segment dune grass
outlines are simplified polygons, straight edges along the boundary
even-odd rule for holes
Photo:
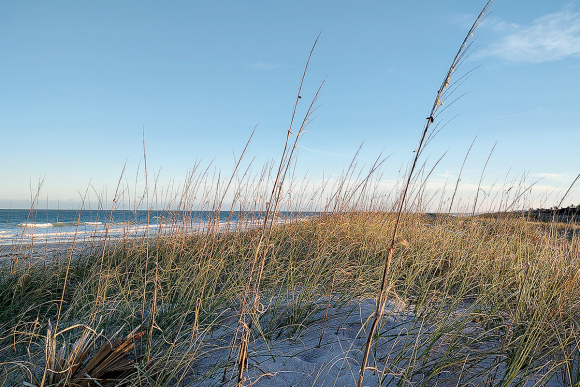
[[[515,218],[452,217],[405,214],[400,226],[401,241],[397,245],[388,279],[393,285],[387,298],[415,316],[416,323],[429,327],[419,340],[391,354],[391,361],[381,363],[381,345],[379,340],[371,366],[384,372],[384,386],[404,369],[405,379],[426,386],[460,363],[465,381],[489,379],[492,385],[503,385],[530,380],[559,380],[574,386],[578,381],[578,316],[580,284],[579,242],[554,228]],[[143,240],[111,245],[104,253],[92,252],[72,260],[20,267],[11,272],[5,264],[0,271],[1,382],[5,385],[39,384],[46,366],[46,341],[56,340],[57,351],[64,346],[69,354],[75,342],[86,332],[96,332],[94,352],[112,336],[123,337],[135,330],[147,332],[150,327],[154,285],[158,293],[152,338],[143,337],[130,356],[135,368],[126,376],[128,384],[187,385],[235,385],[235,356],[217,358],[200,368],[200,361],[228,346],[237,351],[236,343],[229,343],[239,312],[253,250],[259,241],[259,228],[217,234],[170,236],[151,240],[148,266]],[[308,327],[324,328],[322,314],[330,302],[334,314],[356,301],[374,297],[381,280],[382,255],[388,250],[395,219],[392,214],[373,212],[343,212],[273,227],[260,290],[260,313],[256,313],[250,341],[273,342],[282,338],[299,338]],[[68,330],[56,337],[47,336],[47,329],[54,328],[67,272],[68,276],[59,331]]]

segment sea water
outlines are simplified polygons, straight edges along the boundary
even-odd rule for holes
[[[196,233],[207,229],[211,224],[222,230],[229,228],[258,226],[263,218],[263,213],[252,213],[233,211],[210,211],[118,210],[109,211],[103,210],[50,210],[34,209],[30,210],[14,209],[0,209],[0,245],[8,245],[36,243],[59,243],[70,242],[74,240],[79,242],[109,238],[152,236],[174,232]],[[282,221],[293,219],[314,216],[316,213],[297,213],[286,212],[278,214]]]

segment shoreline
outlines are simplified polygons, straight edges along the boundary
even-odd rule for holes
[[[212,225],[190,225],[166,223],[166,224],[153,224],[149,226],[150,235],[146,235],[147,225],[137,225],[132,229],[124,229],[122,233],[113,232],[107,229],[89,232],[81,231],[77,233],[77,239],[74,241],[69,238],[62,240],[51,240],[58,238],[58,234],[55,238],[34,240],[34,233],[32,240],[26,241],[22,239],[16,243],[0,243],[0,266],[15,258],[22,261],[33,260],[52,259],[56,256],[68,253],[73,245],[73,255],[78,256],[84,252],[101,247],[106,242],[110,246],[123,241],[135,241],[139,239],[155,239],[160,236],[173,235],[176,230],[192,237],[200,235],[212,228]],[[235,232],[239,230],[244,231],[261,227],[263,219],[253,219],[240,222],[218,222],[217,227],[218,233]],[[302,218],[278,219],[274,220],[274,226],[284,225],[307,220],[312,217],[300,217]]]

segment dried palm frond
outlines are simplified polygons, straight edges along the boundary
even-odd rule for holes
[[[135,364],[139,359],[132,351],[136,341],[140,340],[145,332],[137,332],[138,327],[124,338],[113,341],[109,340],[93,355],[87,358],[100,335],[91,329],[83,325],[72,326],[58,333],[53,332],[49,322],[46,339],[45,349],[46,365],[40,382],[34,385],[42,387],[51,385],[89,387],[98,386],[105,386],[112,383],[117,383],[135,369]],[[64,332],[80,326],[86,329],[68,353],[65,345],[57,352],[56,337]]]

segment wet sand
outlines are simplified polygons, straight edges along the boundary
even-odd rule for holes
[[[16,261],[20,263],[50,261],[68,258],[71,253],[75,256],[80,256],[81,254],[97,247],[99,245],[94,241],[82,241],[74,243],[70,242],[55,242],[31,244],[22,245],[18,244],[10,245],[0,245],[0,265],[9,264]]]

